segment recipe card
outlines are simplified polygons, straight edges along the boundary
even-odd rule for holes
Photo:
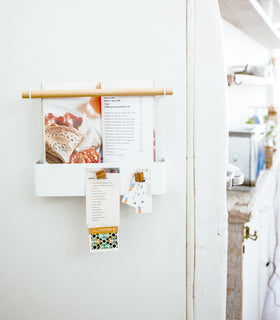
[[[104,168],[102,169],[88,169],[86,172],[86,219],[89,230],[89,241],[90,251],[94,253],[119,250],[119,242],[118,227],[120,223],[120,176],[118,168]]]
[[[93,228],[118,226],[120,222],[120,176],[118,168],[104,168],[106,173],[106,177],[98,179],[96,173],[99,169],[88,169],[86,172],[86,221],[88,226]]]

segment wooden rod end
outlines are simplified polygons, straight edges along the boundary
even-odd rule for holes
[[[29,98],[29,91],[22,91],[22,98],[25,99]]]
[[[173,95],[173,91],[172,88],[166,88],[166,95]]]

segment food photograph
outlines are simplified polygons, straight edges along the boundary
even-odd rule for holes
[[[45,152],[45,162],[51,164],[98,163],[102,162],[102,149],[101,126],[101,97],[93,97],[91,98],[72,98],[58,99],[50,99],[43,104],[44,130]],[[95,87],[99,87],[99,83]]]

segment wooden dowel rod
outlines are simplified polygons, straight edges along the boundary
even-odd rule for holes
[[[109,96],[146,96],[165,95],[163,94],[170,95],[174,94],[172,88],[129,88],[125,89],[103,89],[81,90],[40,90],[22,91],[22,98],[26,99],[27,98],[47,98],[68,97],[86,97]]]
[[[259,109],[264,109],[271,108],[271,104],[270,106],[248,106],[248,108]],[[275,109],[280,109],[277,107],[272,107]]]

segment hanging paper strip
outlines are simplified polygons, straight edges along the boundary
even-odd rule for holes
[[[86,214],[87,224],[89,228],[89,237],[90,251],[94,253],[97,252],[102,252],[115,250],[119,250],[119,242],[118,227],[120,223],[120,183],[119,168],[104,168],[106,169],[98,170],[88,169],[86,173]]]

